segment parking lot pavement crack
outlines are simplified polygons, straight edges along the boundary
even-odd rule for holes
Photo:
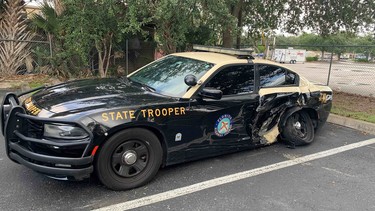
[[[332,172],[345,176],[350,177],[356,177],[356,176],[342,172],[336,169],[334,169],[326,167],[321,167],[321,168],[326,170]]]

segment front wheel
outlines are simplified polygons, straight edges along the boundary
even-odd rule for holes
[[[134,129],[128,129],[115,134],[108,140],[104,144],[101,148],[96,159],[96,172],[100,181],[107,187],[113,190],[125,190],[138,187],[150,181],[156,174],[162,163],[162,148],[158,138],[150,131],[145,129],[138,128]]]
[[[310,144],[314,139],[314,127],[312,121],[310,117],[306,112],[300,111],[301,112],[296,112],[291,115],[287,120],[285,127],[283,130],[282,134],[286,142],[287,142],[293,145],[298,146]]]

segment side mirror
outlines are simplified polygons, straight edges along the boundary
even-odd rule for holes
[[[184,79],[185,84],[189,86],[190,87],[195,86],[197,83],[197,79],[194,75],[188,74],[190,75],[186,75]]]
[[[221,99],[223,94],[221,90],[219,90],[212,88],[203,88],[199,95],[204,98],[215,99],[215,100],[219,100]]]

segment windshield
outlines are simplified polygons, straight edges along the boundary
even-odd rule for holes
[[[184,77],[190,74],[195,75],[198,80],[210,69],[215,65],[207,62],[176,56],[167,56],[163,58],[158,60],[151,64],[144,67],[129,77],[130,80],[141,84],[153,90],[158,93],[165,95],[176,97],[182,97],[186,92],[188,88],[184,81]]]

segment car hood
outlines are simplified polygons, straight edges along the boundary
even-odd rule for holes
[[[65,115],[80,112],[99,109],[106,110],[121,107],[146,106],[152,104],[156,104],[174,101],[176,100],[174,99],[151,92],[147,91],[140,86],[132,83],[124,79],[115,79],[110,78],[106,79],[94,79],[74,81],[46,88],[34,94],[32,97],[33,102],[39,107],[60,115]]]

